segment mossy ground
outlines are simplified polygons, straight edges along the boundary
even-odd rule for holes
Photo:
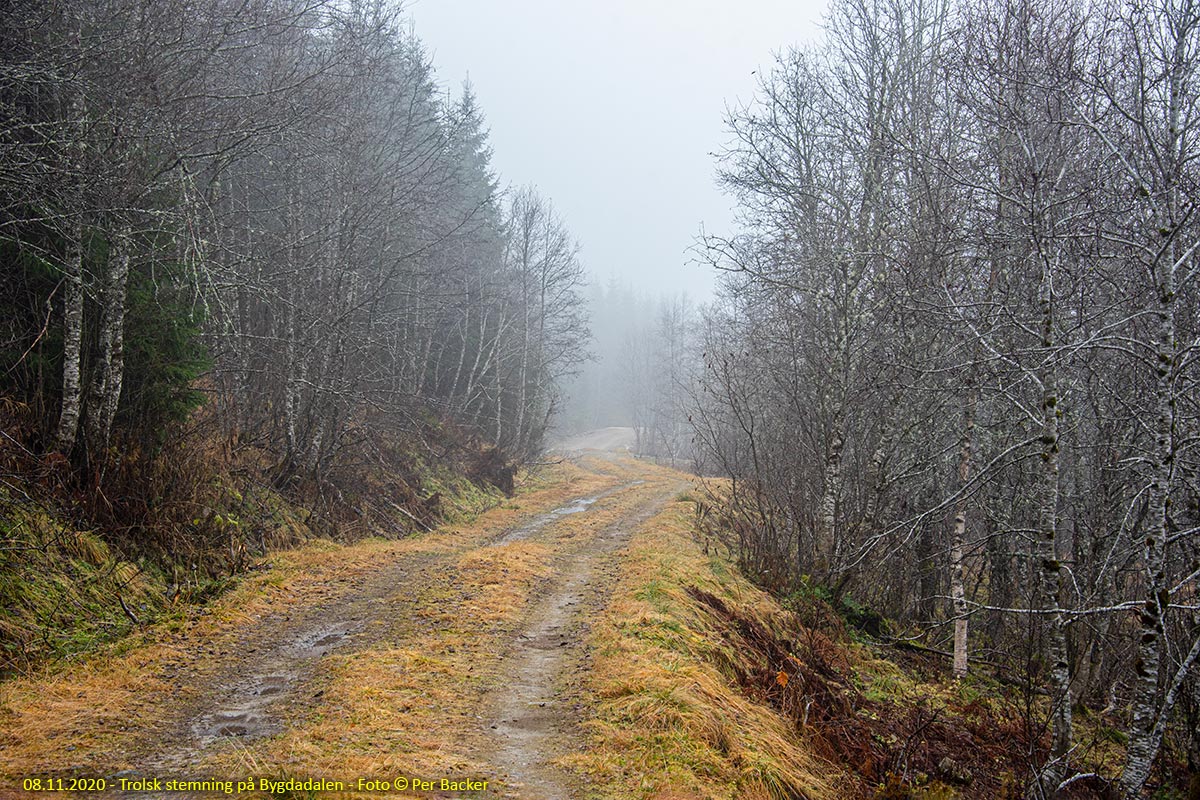
[[[369,538],[395,539],[445,523],[463,525],[507,498],[496,487],[463,476],[457,463],[411,460],[407,476],[391,475],[381,468],[372,469],[365,483],[379,490],[373,496],[385,512],[361,515],[352,524],[328,525],[329,508],[314,512],[299,498],[247,477],[245,469],[211,470],[193,490],[192,511],[152,543],[131,540],[129,532],[86,526],[63,497],[44,491],[0,489],[0,677],[72,662],[147,625],[181,618],[191,606],[206,604],[235,586],[248,570],[258,569],[271,554],[324,538],[348,542]],[[541,479],[533,475],[522,482],[531,486]]]
[[[138,622],[161,618],[170,605],[163,576],[152,567],[121,560],[95,531],[78,530],[31,503],[18,504],[5,497],[5,513],[0,520],[0,673],[20,670],[48,660],[74,659],[91,651],[98,643],[126,636]]]

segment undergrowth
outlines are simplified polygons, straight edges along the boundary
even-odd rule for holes
[[[771,710],[787,723],[789,744],[798,744],[817,765],[811,775],[833,790],[766,787],[764,797],[824,797],[900,800],[905,798],[1001,800],[1025,796],[1034,769],[1048,757],[1047,703],[1018,685],[980,670],[954,681],[947,656],[921,647],[895,645],[890,621],[871,608],[802,578],[784,597],[744,575],[735,550],[724,542],[711,508],[688,493],[679,496],[673,526],[640,532],[630,556],[640,580],[629,591],[640,607],[621,608],[638,621],[623,631],[623,643],[604,646],[626,659],[664,662],[683,659],[692,668],[715,667],[724,682],[750,701]],[[1125,754],[1113,713],[1082,710],[1076,713],[1073,769],[1083,774],[1118,775]],[[1088,776],[1072,783],[1071,798],[1108,797],[1110,781]],[[693,797],[743,796],[725,784],[695,779]],[[613,706],[601,692],[600,717],[637,730],[648,718],[636,715],[619,721],[609,716]],[[692,775],[710,774],[700,757],[685,759]],[[1184,789],[1188,778],[1165,774],[1156,780]],[[644,797],[672,797],[662,788],[642,793]],[[693,756],[701,734],[688,740]]]
[[[623,562],[621,581],[602,620],[593,629],[592,715],[586,726],[591,736],[583,752],[566,760],[592,784],[591,798],[836,798],[1004,800],[1023,796],[1030,765],[1045,745],[1012,690],[983,675],[952,681],[944,664],[929,663],[934,656],[896,652],[873,637],[874,631],[886,632],[887,621],[853,602],[833,605],[816,590],[793,594],[785,603],[749,582],[730,560],[709,551],[696,539],[690,497],[681,496],[670,510],[636,533]]]
[[[430,530],[442,522],[465,522],[500,502],[512,487],[512,469],[501,455],[459,432],[438,426],[419,439],[373,443],[369,458],[343,460],[319,481],[294,478],[281,482],[272,474],[278,459],[261,449],[205,431],[205,420],[199,416],[191,430],[167,437],[153,453],[127,440],[105,467],[82,473],[59,455],[39,456],[21,443],[32,436],[31,412],[14,402],[0,403],[0,677],[74,659],[104,644],[221,595],[272,552],[319,538],[346,544],[369,537],[396,538]]]
[[[32,503],[14,504],[10,492],[0,492],[0,633],[0,669],[27,665],[48,657],[66,657],[89,650],[95,642],[126,634],[137,622],[159,616],[167,604],[160,576],[140,565],[119,558],[95,532],[76,530]]]

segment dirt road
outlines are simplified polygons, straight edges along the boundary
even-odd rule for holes
[[[625,427],[607,427],[566,438],[554,444],[552,450],[564,453],[577,453],[585,451],[601,451],[615,453],[624,453],[632,451],[636,441],[636,434],[633,428]]]
[[[604,606],[616,554],[628,535],[688,484],[681,474],[614,456],[587,456],[562,466],[552,479],[470,524],[399,542],[374,542],[349,548],[313,548],[265,572],[187,622],[147,630],[141,643],[55,675],[31,678],[0,687],[0,793],[22,797],[25,778],[105,779],[107,797],[228,796],[230,783],[249,781],[323,781],[371,796],[519,797],[534,800],[583,796],[571,776],[555,765],[576,739],[578,700],[573,677],[587,665],[582,641],[590,616]],[[203,792],[172,793],[169,781],[208,781]],[[621,434],[603,433],[592,439],[607,447],[621,447]]]

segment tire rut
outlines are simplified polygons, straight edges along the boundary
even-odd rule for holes
[[[579,794],[570,777],[554,761],[566,754],[579,722],[569,688],[564,685],[570,665],[581,661],[588,619],[606,605],[608,590],[602,572],[634,530],[655,515],[686,483],[665,487],[657,487],[635,507],[573,551],[561,554],[556,580],[534,604],[500,670],[502,688],[486,704],[492,708],[488,757],[507,784],[504,796],[526,800],[566,800]]]
[[[384,638],[399,639],[419,627],[423,593],[438,586],[434,576],[464,553],[483,547],[495,547],[534,536],[566,518],[588,511],[598,502],[643,482],[627,481],[603,491],[576,499],[482,540],[407,554],[373,571],[360,584],[299,613],[267,616],[251,625],[231,649],[243,655],[231,659],[227,653],[210,653],[220,664],[200,663],[181,669],[172,676],[179,687],[195,686],[199,695],[164,713],[165,720],[138,755],[138,770],[115,773],[114,778],[161,773],[182,774],[193,772],[214,752],[283,731],[290,717],[318,703],[321,694],[313,684],[325,654],[363,651]],[[154,793],[139,792],[123,796],[147,799]]]

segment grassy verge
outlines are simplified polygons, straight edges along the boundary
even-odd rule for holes
[[[93,650],[98,644],[124,636],[140,622],[161,618],[171,605],[163,576],[155,570],[120,558],[95,531],[78,530],[32,503],[18,503],[3,499],[4,513],[0,520],[0,673],[23,670],[41,662],[77,658]]]
[[[838,770],[814,756],[791,722],[768,704],[743,692],[733,674],[750,655],[735,650],[706,609],[688,592],[693,586],[745,609],[764,621],[778,615],[774,602],[719,559],[705,556],[692,538],[692,503],[680,499],[636,532],[624,556],[611,603],[591,631],[592,668],[586,683],[594,714],[585,724],[589,739],[583,751],[564,760],[567,766],[580,774],[590,798],[791,798],[836,799]]]
[[[847,627],[845,620],[818,597],[796,598],[786,604],[753,585],[725,558],[707,554],[696,540],[693,504],[683,497],[636,532],[623,558],[613,598],[589,637],[592,665],[585,684],[589,710],[586,746],[563,761],[590,788],[588,798],[650,798],[661,800],[736,798],[870,798],[881,800],[1021,797],[1029,767],[1042,747],[1036,709],[1031,713],[1009,689],[981,675],[955,682],[937,658],[892,650]],[[1090,767],[1098,767],[1110,756],[1097,744],[1080,757]],[[1079,741],[1097,739],[1081,719]]]

